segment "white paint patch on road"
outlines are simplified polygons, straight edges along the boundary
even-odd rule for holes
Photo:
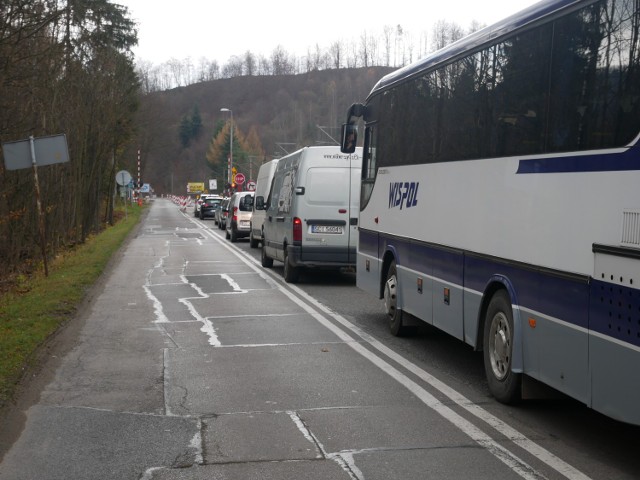
[[[194,463],[200,465],[204,464],[203,455],[203,447],[201,431],[202,431],[202,422],[200,418],[198,418],[197,425],[197,429],[196,433],[192,439],[189,447],[194,449],[195,455]]]
[[[365,480],[364,474],[362,473],[356,465],[352,452],[341,452],[341,453],[333,454],[328,455],[328,458],[338,462],[350,475],[353,479],[358,480]],[[341,463],[344,462],[344,465]]]
[[[189,298],[182,298],[178,300],[185,305],[189,311],[189,312],[195,319],[203,324],[200,330],[204,333],[209,337],[208,343],[213,346],[220,346],[221,344],[217,335],[216,330],[212,322],[208,318],[204,318],[199,314],[197,310],[189,300]]]
[[[162,304],[158,298],[152,293],[148,285],[144,285],[143,287],[146,293],[147,298],[152,302],[154,310],[154,314],[156,319],[154,323],[169,323],[169,320],[164,313]]]
[[[298,429],[303,435],[314,447],[318,451],[317,453],[316,458],[320,459],[323,458],[322,452],[319,451],[318,445],[315,440],[311,433],[297,413],[298,412],[292,411],[287,411],[287,413]]]
[[[189,285],[203,298],[208,298],[207,294],[203,292],[197,284],[193,282],[189,282],[184,274],[180,275],[180,277],[183,282],[184,283]]]
[[[227,281],[231,288],[237,293],[247,293],[247,290],[241,288],[237,282],[231,277],[227,274],[221,274],[220,277]]]

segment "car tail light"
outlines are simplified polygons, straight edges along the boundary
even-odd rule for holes
[[[233,210],[233,216],[232,220],[237,222],[237,213],[238,207],[235,207],[234,205]]]
[[[302,222],[300,218],[294,216],[293,221],[293,241],[296,242],[301,242],[302,240]]]

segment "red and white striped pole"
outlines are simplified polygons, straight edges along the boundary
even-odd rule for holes
[[[137,184],[139,190],[141,186],[141,153],[140,149],[138,149],[137,156],[137,170],[138,174],[137,179]]]
[[[138,149],[137,154],[137,183],[138,203],[141,204],[140,190],[142,185],[141,182],[141,153],[140,149]]]

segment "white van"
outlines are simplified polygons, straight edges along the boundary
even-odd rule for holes
[[[255,197],[259,197],[268,198],[276,168],[279,159],[275,159],[261,165],[259,170],[256,182]],[[254,202],[254,208],[251,222],[250,245],[251,248],[257,248],[259,243],[263,242],[263,226],[266,213],[265,208],[257,209]]]
[[[274,259],[284,262],[284,277],[286,282],[297,282],[301,268],[336,268],[355,267],[358,235],[357,224],[359,210],[360,176],[362,149],[358,148],[353,154],[342,154],[337,147],[306,147],[280,159],[277,165],[270,194],[266,201],[260,196],[255,198],[257,208],[266,202],[266,217],[264,223],[264,235],[262,251],[262,266],[270,268]]]
[[[254,195],[254,191],[246,191],[242,192],[237,192],[232,195],[229,201],[228,208],[228,214],[226,222],[226,238],[234,242],[239,238],[249,236],[253,207]]]

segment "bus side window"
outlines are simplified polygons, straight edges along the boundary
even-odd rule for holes
[[[365,131],[364,156],[363,160],[362,177],[363,180],[374,180],[376,176],[377,163],[376,152],[376,131],[375,126],[371,125],[366,127]]]
[[[375,181],[377,170],[377,130],[374,125],[369,125],[365,128],[364,151],[362,169],[362,174],[360,206],[361,210],[365,208],[368,203],[372,193]]]

